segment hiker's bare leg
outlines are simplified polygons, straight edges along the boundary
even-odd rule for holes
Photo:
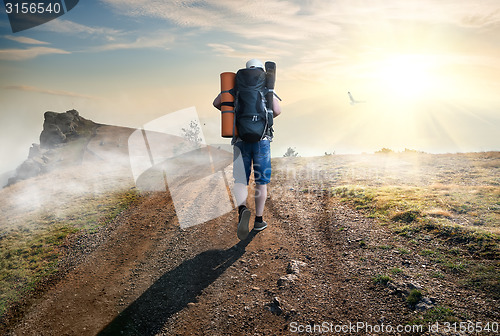
[[[234,196],[236,200],[237,206],[244,205],[246,205],[246,202],[248,195],[247,185],[242,183],[235,183],[233,188]]]
[[[267,197],[267,184],[259,185],[258,183],[255,187],[255,206],[256,216],[260,216],[259,217],[263,216],[264,208]]]

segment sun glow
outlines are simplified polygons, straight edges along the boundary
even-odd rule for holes
[[[383,90],[385,94],[390,95],[392,99],[410,101],[421,99],[432,95],[437,85],[438,79],[433,70],[436,65],[436,60],[429,56],[423,55],[407,54],[409,55],[400,54],[402,55],[392,55],[379,62],[375,65],[376,69],[374,71],[376,83],[379,90]]]

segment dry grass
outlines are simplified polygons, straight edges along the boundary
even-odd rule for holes
[[[274,163],[274,176],[288,183],[290,187],[303,192],[322,192],[342,199],[371,216],[395,227],[397,232],[406,235],[424,230],[442,238],[467,247],[470,251],[489,259],[499,257],[500,211],[500,168],[495,164],[500,158],[500,152],[435,155],[411,153],[407,154],[350,155],[333,155],[311,158],[298,158],[276,159]]]
[[[90,232],[107,223],[136,200],[137,194],[131,187],[129,176],[118,169],[93,166],[84,166],[69,167],[44,175],[17,183],[0,191],[0,196],[3,201],[0,205],[0,210],[3,215],[0,221],[0,317],[14,303],[29,293],[41,283],[57,271],[59,262],[62,256],[62,249],[68,236],[83,231]]]
[[[453,217],[453,214],[449,211],[438,208],[434,208],[434,209],[427,210],[425,213],[425,215],[433,217],[442,217],[450,219]]]
[[[473,286],[498,297],[500,286],[500,268],[498,262],[500,255],[500,152],[453,154],[441,155],[417,154],[335,155],[297,160],[291,159],[274,161],[274,177],[290,188],[299,192],[311,192],[341,199],[371,217],[376,218],[395,233],[425,246],[433,262],[442,266],[445,272],[456,277],[463,286]],[[448,248],[443,251],[435,251],[427,241],[437,239]]]
[[[500,234],[500,166],[495,164],[500,158],[500,152],[489,152],[485,153],[445,154],[436,155],[411,153],[379,155],[331,155],[322,157],[274,159],[274,177],[286,180],[291,187],[301,190],[334,190],[334,193],[352,201],[359,208],[374,208],[379,210],[375,216],[390,218],[399,212],[410,211],[418,211],[422,217],[448,220],[451,224],[455,224],[472,229],[496,234]]]

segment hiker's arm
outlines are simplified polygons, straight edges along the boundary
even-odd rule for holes
[[[278,100],[274,95],[273,97],[273,116],[274,118],[280,115],[281,113],[281,108]]]
[[[213,103],[213,106],[220,110],[221,108],[221,94],[220,94],[214,99]]]

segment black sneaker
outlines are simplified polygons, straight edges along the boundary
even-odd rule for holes
[[[267,229],[267,223],[265,221],[259,222],[255,221],[254,223],[254,227],[253,229],[257,231],[260,231],[265,229],[266,227]]]
[[[240,217],[237,229],[237,237],[241,240],[242,240],[246,239],[249,233],[249,220],[251,215],[251,211],[247,208],[245,208],[240,212],[239,217]]]

